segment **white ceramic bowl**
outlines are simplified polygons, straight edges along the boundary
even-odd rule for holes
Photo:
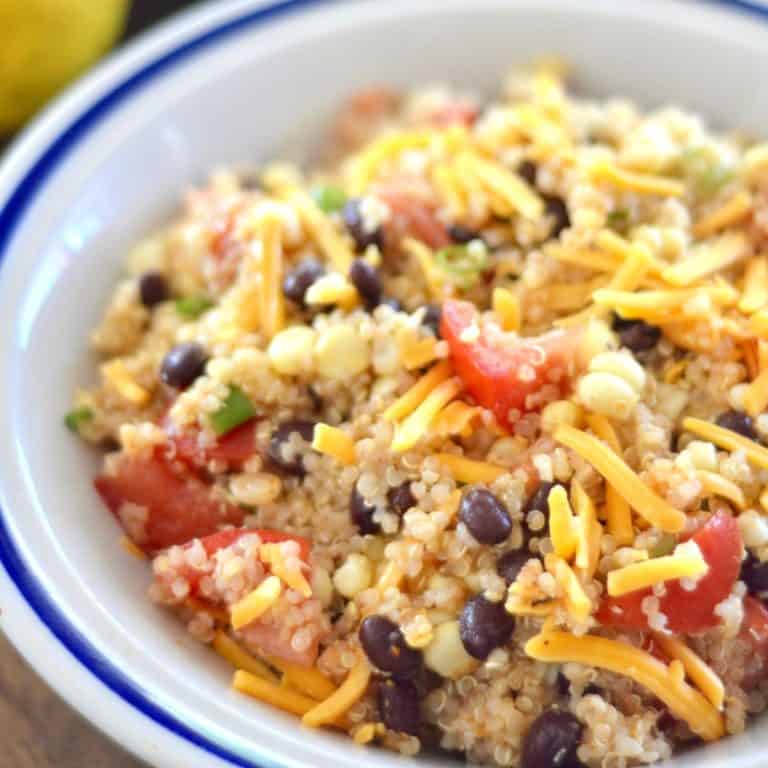
[[[72,388],[94,373],[85,338],[102,310],[129,244],[172,212],[182,189],[217,164],[253,164],[270,156],[299,133],[310,147],[317,128],[341,98],[360,85],[383,81],[401,85],[443,80],[490,90],[510,65],[545,53],[560,53],[573,63],[581,92],[634,97],[647,106],[672,103],[699,110],[719,124],[767,132],[768,92],[763,80],[768,67],[768,15],[748,2],[723,2],[710,5],[644,0],[643,4],[605,0],[392,0],[351,4],[290,0],[270,5],[256,0],[239,0],[204,6],[180,17],[113,57],[48,110],[20,139],[0,170],[0,422],[5,436],[0,447],[0,625],[31,663],[66,699],[115,739],[156,766],[339,766],[403,766],[403,760],[326,733],[307,732],[293,719],[229,691],[230,670],[145,599],[146,566],[126,556],[118,544],[117,528],[91,489],[97,458],[61,427]],[[745,734],[679,759],[676,766],[753,767],[768,765],[768,724],[763,720]]]

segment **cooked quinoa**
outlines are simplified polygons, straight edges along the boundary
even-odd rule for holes
[[[301,717],[305,726],[342,728],[355,740],[412,755],[429,749],[463,754],[468,762],[534,768],[582,765],[607,768],[653,763],[693,744],[740,732],[768,701],[768,426],[768,150],[737,134],[713,133],[701,118],[672,107],[645,113],[628,100],[588,101],[567,94],[561,69],[550,65],[513,73],[490,104],[445,87],[401,94],[375,87],[357,94],[343,107],[319,170],[276,164],[247,173],[218,170],[206,186],[189,190],[177,218],[136,246],[91,343],[103,359],[98,386],[77,392],[66,423],[85,440],[108,449],[95,487],[124,530],[126,549],[151,561],[149,596],[234,666],[235,689]]]

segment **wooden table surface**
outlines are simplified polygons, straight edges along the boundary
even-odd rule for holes
[[[142,764],[104,736],[63,702],[28,666],[0,632],[0,725],[3,731],[0,741],[0,768],[142,768]],[[134,0],[128,21],[125,38],[129,38],[175,10],[193,4],[196,0]]]

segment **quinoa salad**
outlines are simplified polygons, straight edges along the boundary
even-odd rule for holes
[[[148,599],[176,615],[194,637],[223,657],[221,669],[258,719],[251,697],[292,714],[307,728],[323,727],[407,755],[435,751],[473,763],[527,768],[620,767],[654,763],[686,748],[741,732],[768,704],[768,455],[768,147],[740,134],[713,132],[699,116],[672,107],[646,112],[624,98],[600,102],[568,94],[563,66],[549,62],[510,74],[492,101],[442,86],[400,93],[375,86],[354,94],[339,112],[325,150],[311,168],[272,162],[253,171],[219,170],[202,186],[187,191],[177,217],[136,246],[90,343],[101,357],[98,384],[75,392],[66,426],[106,453],[94,487],[122,528],[124,549],[147,562]]]

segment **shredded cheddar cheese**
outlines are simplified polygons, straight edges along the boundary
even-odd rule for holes
[[[748,461],[763,469],[768,469],[768,450],[757,443],[732,431],[697,418],[688,417],[683,420],[683,428],[729,451],[743,450]]]
[[[634,533],[630,505],[612,485],[608,483],[605,490],[606,513],[608,530],[618,546],[630,546],[634,540]],[[588,425],[597,437],[604,441],[616,455],[621,456],[621,447],[617,436],[613,427],[607,418],[600,414],[591,414],[588,418]]]
[[[591,464],[622,496],[635,510],[649,522],[667,532],[675,533],[681,531],[686,521],[685,514],[674,508],[644,484],[636,474],[606,445],[591,435],[566,425],[560,425],[554,435],[555,440],[570,448]]]
[[[633,563],[608,573],[607,578],[607,588],[609,596],[619,596],[663,582],[683,578],[698,578],[707,573],[708,569],[707,563],[700,557],[676,554],[649,559],[641,562]]]
[[[739,303],[739,310],[746,314],[751,314],[765,307],[768,302],[768,254],[762,254],[749,260],[745,268],[742,297]]]
[[[140,406],[145,405],[151,398],[150,392],[136,382],[122,359],[116,358],[102,365],[100,369],[103,377],[115,390],[119,395],[132,404]]]
[[[265,543],[259,547],[259,558],[270,567],[271,572],[292,589],[300,593],[303,597],[308,598],[312,596],[312,590],[300,568],[289,568],[290,561],[287,562],[280,543]]]
[[[258,619],[277,602],[282,592],[282,584],[279,578],[275,576],[269,576],[250,593],[232,606],[230,610],[232,627],[238,630]]]
[[[667,656],[680,662],[689,678],[718,711],[722,711],[725,697],[725,689],[721,680],[713,670],[692,650],[680,639],[654,631],[653,636],[654,641]]]
[[[336,691],[336,686],[315,667],[307,667],[273,656],[266,656],[265,660],[273,667],[281,672],[283,676],[283,682],[288,684],[301,693],[319,701],[326,699]]]
[[[602,534],[602,527],[598,521],[594,504],[577,479],[573,479],[571,486],[574,506],[577,517],[576,528],[577,547],[574,563],[581,573],[591,579],[594,575],[600,555],[600,546]]]
[[[239,670],[235,672],[232,684],[235,689],[245,694],[295,715],[305,715],[318,705],[315,700],[257,676],[245,670]]]
[[[383,418],[389,421],[399,421],[405,418],[418,408],[418,407],[433,390],[452,376],[452,369],[449,361],[442,361],[433,367],[426,373],[404,394],[384,411]]]
[[[566,561],[554,554],[550,553],[545,556],[545,564],[547,569],[553,576],[564,592],[565,598],[565,604],[568,611],[578,622],[585,622],[589,617],[592,610],[592,605],[578,576]]]
[[[619,167],[607,161],[600,160],[594,163],[590,169],[590,174],[595,181],[601,181],[609,183],[616,187],[641,194],[655,195],[665,197],[683,197],[685,193],[685,188],[682,182],[661,176],[630,171]]]
[[[439,412],[432,423],[431,431],[438,436],[451,436],[458,435],[466,438],[473,432],[474,424],[480,419],[481,409],[461,401],[457,400],[450,403]]]
[[[419,440],[427,434],[431,424],[441,409],[462,391],[463,386],[459,378],[451,378],[440,383],[401,424],[397,426],[391,446],[392,450],[399,453],[403,452],[414,446]]]
[[[216,652],[236,669],[241,669],[275,684],[279,682],[278,678],[267,665],[247,652],[235,641],[223,632],[217,631],[212,642],[212,646]]]
[[[768,369],[761,372],[747,387],[743,395],[743,400],[744,408],[749,415],[755,418],[768,408]]]
[[[706,741],[716,740],[725,734],[723,718],[706,698],[680,678],[670,679],[668,667],[649,653],[628,644],[602,637],[588,636],[578,637],[568,633],[558,631],[535,636],[525,644],[525,652],[530,657],[543,662],[556,663],[572,662],[595,667],[629,677],[661,699],[675,716],[686,722],[693,732]]]
[[[350,465],[356,462],[356,451],[354,441],[341,429],[320,423],[315,426],[312,444],[313,449],[321,453],[335,457],[343,464]]]
[[[306,229],[310,232],[325,256],[342,275],[346,275],[353,260],[354,256],[351,248],[345,237],[338,233],[332,221],[324,215],[309,196],[302,192],[293,192],[289,199],[296,209]]]
[[[310,710],[303,714],[302,723],[307,726],[314,727],[333,723],[349,710],[351,706],[363,696],[367,689],[371,674],[370,666],[365,659],[360,658],[345,680],[337,690],[323,701],[313,706]]]
[[[260,283],[260,299],[261,327],[267,339],[271,339],[283,326],[285,313],[283,300],[282,283],[282,221],[277,212],[267,208],[261,215],[257,227],[261,244],[261,263],[262,279]]]
[[[408,328],[402,328],[397,335],[397,339],[400,357],[404,367],[409,371],[419,369],[434,361],[437,355],[436,349],[437,343],[435,337],[431,335],[419,337],[415,330]]]
[[[447,280],[445,275],[439,268],[436,263],[433,251],[421,242],[412,238],[403,238],[402,245],[404,250],[418,261],[432,299],[441,300],[450,292],[450,284]]]
[[[521,324],[521,308],[519,298],[516,294],[507,289],[498,287],[494,289],[492,299],[492,307],[494,312],[499,319],[499,323],[504,331],[519,331]]]
[[[689,286],[707,276],[731,266],[749,255],[749,243],[745,235],[740,232],[729,232],[712,241],[707,241],[692,249],[689,256],[684,260],[664,270],[661,277],[673,286]]]
[[[701,239],[712,235],[723,229],[740,223],[752,212],[753,201],[751,194],[744,190],[740,190],[720,207],[701,218],[693,227],[693,233],[696,238]]]
[[[548,498],[550,536],[555,553],[565,560],[569,560],[574,556],[577,546],[577,537],[575,531],[575,519],[565,489],[560,485],[556,485],[550,492]]]
[[[477,483],[491,483],[507,472],[507,469],[486,462],[474,460],[448,453],[438,453],[433,456],[448,469],[457,482],[468,484]]]

